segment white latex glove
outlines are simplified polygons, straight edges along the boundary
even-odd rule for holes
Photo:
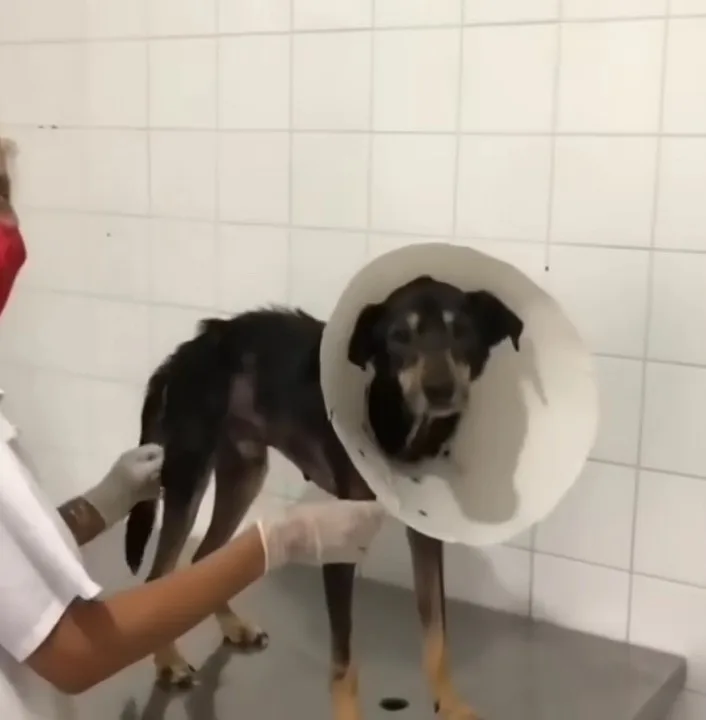
[[[376,502],[346,501],[333,500],[293,506],[276,517],[265,517],[257,523],[266,557],[266,572],[289,562],[313,564],[326,564],[339,563],[352,564],[360,561],[380,528],[384,517],[384,509]]]
[[[148,444],[130,450],[121,455],[103,480],[83,496],[91,504],[104,520],[106,527],[110,527],[126,517],[132,508],[141,501],[157,499],[160,493],[160,473],[165,454],[160,446],[153,444]]]

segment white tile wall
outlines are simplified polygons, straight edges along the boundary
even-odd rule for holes
[[[664,131],[672,133],[703,133],[706,128],[706,90],[701,84],[689,82],[689,77],[706,71],[706,48],[703,41],[706,36],[706,18],[696,19],[673,20],[670,29],[665,86],[665,98]]]
[[[226,129],[285,129],[289,127],[290,91],[290,55],[291,39],[285,35],[226,37],[219,43],[219,87],[218,94],[220,127]]]
[[[291,181],[292,223],[301,226],[360,228],[365,226],[368,212],[368,202],[367,183],[369,171],[369,138],[363,134],[328,134],[303,134],[294,136],[292,140],[292,176]]]
[[[216,201],[216,176],[214,168],[217,151],[217,136],[213,131],[158,130],[150,133],[150,190],[151,212],[160,217],[211,220],[215,219]]]
[[[622,0],[618,3],[607,0],[565,0],[563,8],[565,19],[583,19],[628,17],[633,18],[657,16],[663,15],[667,9],[668,0]]]
[[[655,244],[660,247],[677,250],[706,250],[706,209],[703,204],[695,201],[706,177],[706,138],[698,137],[668,137],[662,141],[659,189],[655,238]]]
[[[555,147],[555,189],[552,208],[552,239],[560,242],[593,245],[649,246],[651,237],[653,211],[652,209],[656,175],[658,141],[655,137],[630,137],[580,136],[558,138]]]
[[[5,409],[17,420],[51,497],[62,500],[96,479],[118,451],[136,441],[141,388],[154,365],[192,334],[199,319],[273,302],[295,302],[325,317],[349,276],[368,259],[404,243],[449,239],[498,255],[522,268],[561,299],[597,355],[603,419],[590,464],[562,504],[541,525],[505,546],[478,551],[450,549],[450,595],[586,630],[685,653],[690,661],[689,688],[674,720],[692,720],[706,713],[706,561],[706,444],[706,292],[706,90],[706,0],[671,0],[237,0],[0,0],[0,132],[18,142],[17,194],[31,257],[0,325],[0,382],[8,392]],[[391,525],[380,538],[363,572],[402,585],[411,583],[407,550],[402,530]],[[300,493],[299,472],[275,455],[264,501],[279,503]]]
[[[548,132],[552,130],[554,89],[558,35],[557,27],[552,25],[496,26],[469,28],[464,31],[463,62],[462,127],[464,131],[511,132]]]
[[[657,131],[659,126],[664,21],[646,21],[566,24],[562,29],[562,53],[559,77],[558,116],[558,130],[562,132],[593,133],[647,133]]]
[[[379,27],[422,26],[457,24],[461,20],[462,0],[375,0],[375,24]]]
[[[548,137],[483,135],[467,135],[460,139],[457,190],[457,220],[459,233],[469,237],[539,241],[546,239],[550,193],[552,143]]]
[[[537,529],[534,546],[538,551],[626,570],[630,568],[632,537],[632,517],[634,510],[636,473],[633,468],[590,461],[583,474],[560,505]]]
[[[630,577],[628,572],[547,555],[539,553],[534,559],[534,574],[532,600],[532,612],[534,617],[562,625],[620,640],[625,638],[629,611],[629,593]]]
[[[216,29],[217,4],[218,0],[147,0],[148,16],[147,20],[149,33],[154,36],[191,35],[203,35],[213,33]]]
[[[292,61],[297,70],[293,77],[292,127],[297,130],[364,130],[368,128],[370,116],[371,92],[372,34],[368,32],[342,32],[333,34],[324,33],[302,34],[293,36],[293,52]]]
[[[376,36],[373,72],[373,128],[377,131],[414,131],[425,132],[454,130],[457,122],[459,60],[461,52],[461,36],[458,30],[440,29],[436,30],[389,31]]]
[[[259,0],[243,0],[239,2],[220,2],[218,8],[219,30],[225,33],[242,33],[288,31],[291,26],[291,0],[274,0],[264,3]]]
[[[449,236],[453,230],[454,220],[454,171],[456,159],[456,149],[454,140],[451,136],[419,135],[378,135],[373,138],[373,148],[371,190],[371,226],[375,231],[410,233]]]

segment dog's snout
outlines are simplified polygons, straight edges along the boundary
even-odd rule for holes
[[[455,387],[452,380],[443,380],[426,382],[423,386],[424,395],[432,406],[443,406],[449,404],[453,398],[455,393]]]

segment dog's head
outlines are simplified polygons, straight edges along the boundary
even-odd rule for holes
[[[423,276],[397,289],[384,302],[366,306],[358,317],[348,348],[349,361],[362,368],[372,362],[377,374],[383,373],[395,379],[410,410],[415,416],[427,415],[441,417],[458,413],[466,406],[471,383],[482,374],[492,348],[508,337],[519,351],[519,339],[523,329],[523,322],[495,296],[485,291],[463,292],[452,285]]]

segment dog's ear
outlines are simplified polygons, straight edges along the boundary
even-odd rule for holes
[[[376,326],[382,315],[382,306],[378,304],[368,304],[359,315],[349,342],[348,353],[348,360],[362,369],[364,369],[375,353],[375,342]]]
[[[489,347],[493,347],[509,336],[515,350],[519,352],[519,341],[525,325],[520,318],[495,296],[487,291],[466,292],[467,306],[470,312],[479,325],[485,341]]]

